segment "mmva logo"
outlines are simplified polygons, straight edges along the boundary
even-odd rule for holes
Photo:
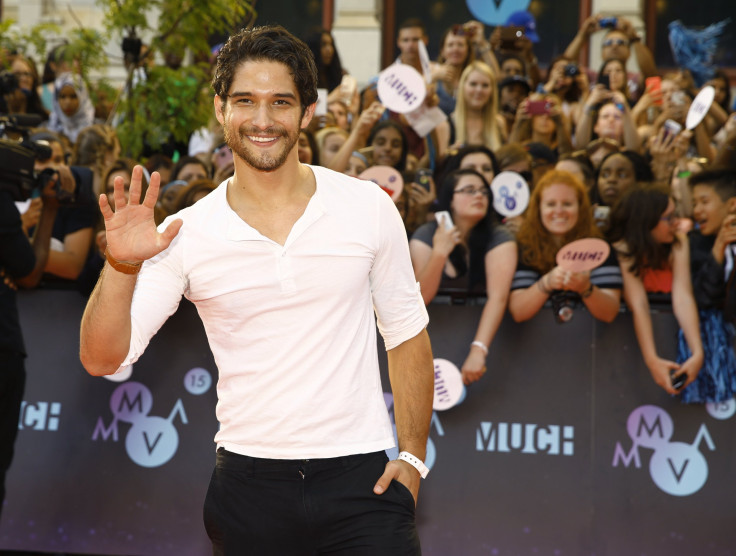
[[[526,454],[532,454],[545,453],[549,455],[561,455],[570,456],[574,455],[574,427],[557,425],[539,426],[535,424],[481,422],[479,428],[476,432],[476,451],[503,452],[515,451]]]
[[[158,467],[168,462],[175,455],[179,442],[178,432],[174,425],[174,420],[178,414],[183,425],[189,424],[182,400],[178,398],[167,418],[150,415],[153,405],[153,395],[145,385],[137,382],[126,382],[119,385],[113,392],[110,399],[110,408],[113,414],[113,419],[109,426],[105,425],[103,418],[99,417],[92,435],[92,440],[98,440],[118,442],[119,438],[118,423],[122,421],[131,425],[125,437],[126,452],[132,461],[142,467]],[[212,383],[211,375],[206,369],[194,368],[187,373],[184,380],[185,387],[192,395],[200,395],[208,390]]]
[[[650,476],[657,487],[666,493],[675,496],[689,496],[701,489],[708,477],[708,467],[706,459],[699,450],[699,446],[703,440],[711,451],[715,451],[715,445],[705,425],[702,424],[692,444],[671,441],[674,431],[674,424],[670,415],[661,407],[650,405],[644,405],[633,410],[627,420],[627,431],[633,444],[627,455],[620,442],[616,443],[613,458],[612,467],[618,467],[620,463],[627,468],[633,463],[635,468],[641,468],[640,447],[653,450],[649,465]]]
[[[24,429],[41,431],[45,430],[50,431],[57,431],[59,427],[59,422],[62,404],[58,402],[44,402],[28,403],[24,401],[21,404],[18,427],[19,431]]]
[[[398,446],[398,441],[393,406],[393,397],[392,393],[384,392],[384,400],[386,404],[392,424],[395,443],[394,447],[385,451],[390,461],[397,458],[399,453]],[[432,469],[437,457],[437,450],[430,435],[427,440],[425,463],[428,469]],[[437,412],[433,411],[430,424],[430,433],[433,427],[439,436],[444,436],[444,430],[438,417]]]

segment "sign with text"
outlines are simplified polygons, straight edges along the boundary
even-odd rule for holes
[[[572,242],[566,245],[559,250],[556,257],[556,261],[558,265],[566,270],[577,272],[588,271],[598,267],[606,260],[610,252],[610,246],[605,240],[594,238],[584,238]]]
[[[416,109],[423,103],[426,95],[426,86],[423,76],[412,67],[405,64],[393,64],[380,73],[378,81],[377,90],[381,103],[393,112],[406,113]]]
[[[451,408],[461,402],[464,397],[465,391],[465,387],[462,380],[462,376],[456,365],[449,360],[436,358],[434,361],[434,390],[433,409],[436,411],[443,411]]]
[[[686,118],[686,129],[691,130],[695,128],[702,121],[712,105],[715,95],[715,89],[711,86],[706,86],[697,95],[692,102]]]

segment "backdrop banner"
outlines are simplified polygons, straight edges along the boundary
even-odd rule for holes
[[[736,401],[713,405],[684,405],[655,385],[641,357],[629,313],[621,313],[612,325],[598,322],[580,308],[569,323],[558,324],[547,307],[531,321],[518,325],[506,317],[490,349],[487,374],[453,408],[434,412],[426,459],[431,471],[420,492],[417,516],[424,555],[531,554],[618,556],[622,554],[733,555],[736,544],[736,466]],[[85,302],[75,291],[33,291],[20,294],[20,311],[28,351],[26,392],[20,419],[15,458],[7,478],[7,496],[0,524],[0,550],[127,555],[206,555],[212,552],[202,523],[202,505],[215,458],[216,367],[195,308],[186,300],[155,336],[140,361],[112,379],[88,376],[78,360],[79,325]],[[463,367],[483,306],[429,306],[433,356]],[[652,310],[655,338],[661,356],[674,359],[677,326],[669,309]],[[378,345],[386,404],[393,411],[384,347]]]

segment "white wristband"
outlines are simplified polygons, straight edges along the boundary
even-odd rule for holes
[[[488,354],[488,347],[483,343],[477,340],[471,343],[471,346],[475,346],[479,348],[484,354],[486,357]]]
[[[405,461],[411,465],[419,472],[422,479],[426,478],[426,477],[429,472],[429,470],[426,466],[421,460],[410,453],[405,451],[401,451],[397,459]]]

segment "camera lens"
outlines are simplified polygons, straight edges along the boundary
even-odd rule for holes
[[[572,318],[574,313],[573,309],[569,305],[565,305],[560,307],[557,313],[558,318],[561,322],[565,323],[569,322]]]

